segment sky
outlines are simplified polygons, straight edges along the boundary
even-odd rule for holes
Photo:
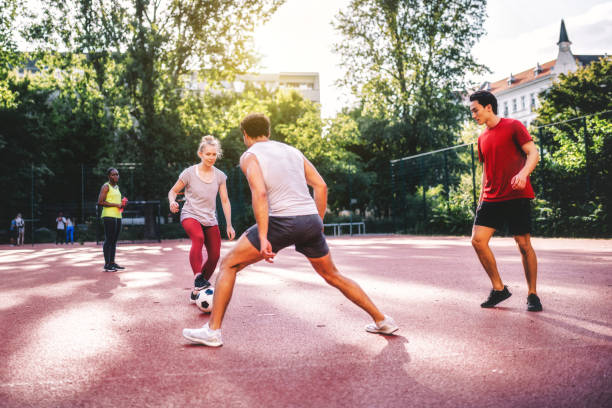
[[[572,43],[571,50],[575,55],[612,53],[612,0],[489,0],[487,7],[488,18],[485,22],[486,33],[474,48],[473,53],[477,60],[490,68],[493,73],[480,77],[470,78],[477,82],[488,80],[492,82],[535,66],[537,62],[543,63],[556,58],[561,19],[564,19],[569,38]],[[263,73],[290,72],[318,72],[320,76],[322,113],[325,118],[333,116],[351,101],[348,91],[336,87],[333,83],[345,73],[339,65],[340,59],[332,50],[333,44],[341,41],[330,23],[338,11],[347,7],[351,0],[287,0],[267,23],[257,28],[254,34],[255,48],[261,59],[259,71]]]

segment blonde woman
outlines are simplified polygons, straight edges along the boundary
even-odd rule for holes
[[[221,239],[216,214],[216,198],[219,193],[227,225],[226,230],[228,238],[232,240],[236,235],[231,222],[231,206],[228,196],[226,182],[227,176],[214,166],[217,159],[221,157],[222,151],[219,140],[209,135],[202,138],[197,153],[201,160],[198,164],[189,167],[182,172],[177,181],[168,194],[171,213],[179,212],[179,205],[176,201],[176,195],[185,189],[185,203],[181,211],[181,224],[191,240],[191,247],[189,255],[190,264],[195,277],[194,288],[191,294],[191,301],[195,301],[198,292],[210,285],[209,280],[215,269],[220,256]],[[203,260],[202,247],[206,246],[207,258]]]

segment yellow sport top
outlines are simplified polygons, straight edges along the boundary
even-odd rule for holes
[[[107,182],[106,184],[109,188],[105,201],[115,204],[121,204],[121,199],[122,199],[120,191],[118,185],[114,186],[114,187]],[[103,207],[101,217],[123,218],[122,217],[119,207]]]

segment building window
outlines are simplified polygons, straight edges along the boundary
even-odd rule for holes
[[[525,96],[523,96],[525,95],[521,96],[521,110],[525,110],[526,106],[525,101]]]
[[[508,102],[506,102],[508,101],[504,102],[504,116],[507,117],[508,117],[509,114],[508,109]]]
[[[513,112],[517,112],[517,102],[515,97],[512,101]]]
[[[535,95],[536,94],[532,93],[530,95],[530,101],[531,99],[530,106],[531,111],[534,111],[536,108],[536,102]]]

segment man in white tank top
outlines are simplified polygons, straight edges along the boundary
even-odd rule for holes
[[[380,311],[357,283],[339,273],[331,258],[323,232],[323,219],[327,204],[327,186],[315,168],[299,150],[288,145],[270,140],[270,121],[264,114],[250,114],[241,123],[243,140],[248,149],[240,158],[240,165],[249,183],[252,195],[252,204],[256,223],[243,234],[236,244],[222,260],[213,298],[213,308],[210,321],[199,329],[183,329],[183,336],[192,342],[212,346],[222,346],[221,324],[232,294],[237,273],[245,267],[263,259],[272,264],[277,252],[286,247],[292,245],[307,257],[315,270],[329,284],[337,288],[350,300],[369,314],[374,322],[366,326],[367,332],[389,334],[399,329],[393,319]],[[314,199],[310,196],[308,186],[313,187]]]

